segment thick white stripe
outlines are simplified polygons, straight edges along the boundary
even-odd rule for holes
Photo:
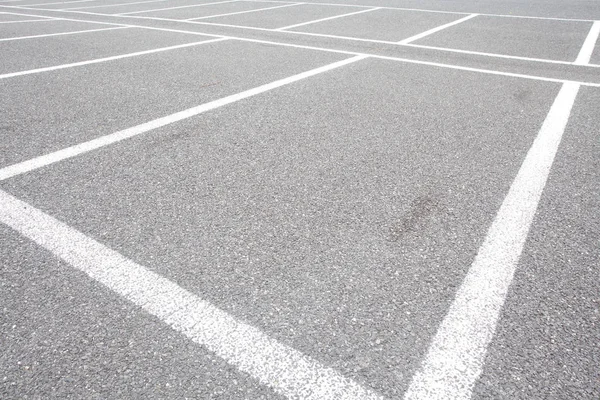
[[[335,19],[349,16],[359,14],[365,13],[381,9],[380,7],[372,8],[344,14],[338,15],[333,16],[305,22],[287,26],[275,29],[277,31],[294,28],[307,25],[316,23]]]
[[[600,34],[600,21],[595,21],[592,25],[590,30],[574,64],[579,65],[588,65],[593,52],[597,41]]]
[[[269,337],[259,330],[239,320],[179,286],[175,283],[137,264],[52,217],[0,190],[0,221],[41,246],[73,267],[81,271],[197,343],[205,347],[239,369],[288,398],[321,400],[353,399],[357,400],[380,399],[379,396],[313,359]]]
[[[407,44],[440,31],[452,26],[456,25],[473,18],[479,14],[472,14],[452,22],[439,26],[418,34],[410,37],[398,42],[400,44]]]
[[[430,400],[469,399],[474,385],[482,371],[487,348],[494,334],[497,322],[549,173],[580,86],[574,83],[564,83],[506,196],[468,273],[435,336],[420,370],[416,373],[405,396],[405,400]]]
[[[150,54],[167,51],[216,42],[226,40],[226,38],[219,38],[217,39],[211,39],[204,41],[189,43],[143,51],[96,59],[89,60],[73,63],[41,68],[10,73],[0,75],[0,79],[4,79],[33,74],[52,71],[69,68],[117,60],[127,58]]]
[[[89,152],[158,128],[167,125],[177,122],[246,98],[251,97],[306,78],[368,58],[362,55],[353,57],[317,68],[232,95],[182,111],[139,125],[85,142],[57,151],[0,169],[0,181],[70,158]]]
[[[138,11],[123,13],[117,14],[123,16],[142,13],[146,13],[158,11],[163,11],[179,9],[205,6],[209,5],[222,4],[227,3],[238,2],[241,0],[224,0],[226,1],[221,1],[208,3],[204,3],[181,6],[163,8]]]
[[[291,3],[293,4],[288,4],[270,7],[242,11],[234,12],[219,14],[205,16],[201,17],[187,19],[184,21],[190,21],[204,19],[226,16],[242,14],[258,12],[262,11],[275,9],[295,6],[302,5],[302,3]]]
[[[86,30],[65,32],[49,34],[26,36],[7,38],[0,39],[0,42],[7,41],[20,40],[38,38],[57,36],[86,33],[104,31],[112,30],[130,28],[125,26],[121,27],[117,27],[105,28]]]

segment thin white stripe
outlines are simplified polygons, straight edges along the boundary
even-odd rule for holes
[[[28,36],[17,37],[0,39],[0,42],[7,41],[19,40],[39,38],[68,35],[74,34],[87,33],[104,31],[129,28],[130,27],[113,27],[109,28],[103,28],[87,30],[75,31],[63,32],[59,33],[47,34]]]
[[[55,21],[52,19],[27,19],[25,20],[6,21],[0,21],[0,24],[8,24],[21,23],[38,22]]]
[[[335,19],[349,16],[354,15],[365,13],[381,9],[380,7],[376,7],[368,9],[354,12],[338,15],[333,16],[310,21],[282,27],[274,30],[279,31],[307,25],[316,23]]]
[[[179,112],[160,118],[120,131],[85,142],[60,150],[0,169],[0,181],[62,161],[112,144],[173,123],[180,121],[243,99],[254,96],[303,79],[356,62],[368,57],[361,55],[349,58],[263,85]]]
[[[304,3],[294,3],[290,4],[287,4],[278,6],[249,10],[220,14],[212,15],[200,17],[187,19],[183,21],[191,21],[203,19],[213,18],[225,16],[242,14],[258,12],[262,11],[275,9],[288,7],[301,5]]]
[[[269,337],[256,328],[241,321],[167,279],[134,262],[26,203],[0,190],[0,221],[47,250],[64,261],[162,321],[191,340],[203,346],[239,369],[288,398],[314,400],[336,399],[358,400],[381,399],[378,395],[366,389],[332,369],[322,365],[317,361]]]
[[[80,3],[94,1],[96,0],[77,0],[76,1],[72,1],[54,2],[48,3],[28,4],[21,6],[25,8],[29,7],[42,6],[50,5],[65,4]]]
[[[597,41],[600,34],[600,21],[595,21],[592,25],[590,30],[574,64],[579,65],[588,65],[595,47]]]
[[[415,375],[404,400],[428,400],[469,399],[474,385],[482,371],[487,348],[494,334],[498,318],[503,305],[550,170],[580,86],[574,83],[565,83],[558,94],[541,128],[505,198],[469,271],[435,336],[420,370]]]
[[[124,54],[102,58],[89,60],[73,63],[41,68],[10,73],[0,75],[0,79],[4,79],[27,75],[40,73],[81,66],[117,60],[127,58],[150,54],[167,51],[204,44],[213,43],[219,41],[226,40],[226,38],[219,38],[215,39],[211,39],[204,41],[189,43],[178,45],[154,49],[131,53]]]
[[[143,1],[140,1],[124,3],[114,4],[107,4],[91,6],[77,7],[69,8],[65,8],[58,11],[66,11],[83,9],[98,8],[102,8],[117,7],[131,5],[142,4],[160,2],[168,1],[166,0],[147,0]]]
[[[418,34],[410,37],[398,42],[398,44],[407,44],[440,31],[452,26],[459,24],[473,18],[479,14],[472,14],[452,22],[439,26]]]
[[[222,1],[207,3],[196,4],[190,5],[171,7],[156,9],[147,10],[130,12],[117,14],[115,14],[121,16],[134,15],[132,14],[146,13],[158,11],[165,11],[179,9],[195,7],[199,7],[203,6],[220,4],[238,2],[241,0],[225,0],[227,1]]]

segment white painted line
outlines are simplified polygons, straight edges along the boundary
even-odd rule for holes
[[[409,44],[403,44],[406,46],[418,48],[429,49],[440,51],[458,53],[476,55],[490,57],[495,58],[499,58],[519,60],[525,61],[545,63],[553,64],[570,65],[578,65],[573,62],[557,60],[546,59],[527,57],[507,55],[495,53],[490,53],[474,51],[440,47],[424,45],[420,45],[411,43]],[[580,64],[589,67],[596,67],[595,65],[591,64]]]
[[[398,42],[398,44],[407,44],[440,31],[452,26],[456,25],[471,19],[479,15],[477,14],[470,14],[470,15],[449,23],[436,27],[416,35],[410,37]]]
[[[516,268],[550,170],[579,89],[579,84],[565,83],[556,98],[539,132],[506,196],[468,273],[435,336],[420,370],[415,374],[404,400],[470,399],[473,386],[481,374],[488,345],[493,337],[498,319]]]
[[[70,265],[160,320],[195,343],[199,344],[278,393],[291,399],[322,400],[359,400],[382,399],[378,395],[328,367],[290,347],[271,338],[258,329],[245,323],[171,281],[131,260],[28,204],[0,190],[0,221]]]
[[[533,75],[508,72],[478,68],[467,67],[454,64],[440,63],[380,55],[371,53],[348,51],[338,49],[313,46],[296,45],[288,43],[273,41],[253,39],[229,35],[225,36],[201,32],[178,29],[171,29],[132,24],[126,24],[106,23],[87,20],[62,18],[60,19],[70,21],[96,23],[162,31],[166,31],[196,35],[223,38],[251,42],[260,43],[322,51],[350,55],[363,55],[368,57],[406,63],[425,65],[442,68],[454,69],[458,70],[502,76],[550,82],[563,83],[569,82],[591,87],[600,87],[600,83],[570,80]],[[121,16],[125,18],[154,19],[159,20],[195,24],[218,25],[224,25],[203,22],[187,21],[154,17],[128,16]],[[254,29],[258,30],[275,31],[270,29],[247,27],[231,25],[225,25],[245,29]],[[77,13],[106,16],[102,14],[89,12],[72,11]],[[305,32],[285,31],[280,32],[292,34],[305,34]],[[562,63],[564,62],[549,60],[543,62]],[[409,44],[405,46],[425,47],[424,46]],[[599,67],[594,64],[589,64],[585,67]],[[444,50],[462,52],[461,50],[449,49]],[[381,41],[383,43],[396,44],[398,43]],[[513,56],[503,56],[501,57],[514,58]],[[529,61],[538,59],[524,59]],[[486,56],[489,53],[481,53]],[[238,1],[249,1],[247,0],[235,0]]]
[[[516,15],[485,13],[475,13],[484,16],[508,18],[536,19],[543,20],[569,21],[586,22],[594,22],[594,20],[588,19],[565,18],[545,17],[534,16]],[[473,14],[473,12],[448,11],[427,9],[411,8],[380,6],[379,7],[383,9],[406,11],[414,11],[432,13],[463,15]],[[349,7],[370,8],[374,5],[364,5],[340,3],[327,3],[304,1],[305,4],[319,5],[338,6]],[[256,2],[289,3],[288,1],[258,0],[239,0],[241,1]]]
[[[146,0],[144,1],[138,1],[125,3],[113,4],[107,4],[91,6],[77,7],[69,8],[65,8],[58,11],[66,11],[84,9],[99,8],[118,7],[130,5],[143,4],[148,3],[163,2],[168,0]]]
[[[194,18],[187,19],[183,21],[191,21],[203,19],[213,18],[225,16],[242,14],[258,12],[262,11],[275,9],[288,7],[301,5],[304,3],[292,3],[288,4],[270,7],[235,12],[220,14],[206,16]]]
[[[595,47],[597,41],[600,34],[600,21],[595,21],[592,26],[589,32],[574,64],[579,65],[588,65]]]
[[[238,93],[182,111],[163,117],[120,131],[85,142],[0,169],[0,181],[56,163],[121,141],[141,134],[203,113],[286,85],[365,59],[368,56],[358,55],[301,73]]]
[[[123,16],[136,14],[154,12],[159,11],[163,11],[179,9],[204,6],[211,5],[222,4],[235,2],[239,2],[241,0],[226,0],[222,1],[207,3],[195,4],[182,6],[162,8],[156,9],[147,10],[121,13],[117,15]]]
[[[195,42],[172,46],[159,48],[107,57],[60,65],[9,73],[0,75],[0,79],[4,79],[39,73],[52,71],[88,65],[134,57],[161,52],[173,50],[221,41],[226,40],[226,38],[218,38],[197,42]]]
[[[55,19],[26,19],[26,20],[6,21],[0,21],[0,24],[9,24],[20,23],[39,22],[54,21],[58,21],[58,19],[54,20]]]
[[[275,29],[277,31],[294,28],[302,26],[316,23],[335,19],[349,16],[354,15],[365,13],[381,9],[380,7],[376,7],[368,9],[349,13],[319,19],[301,23],[287,26]]]
[[[46,19],[55,20],[63,20],[63,18],[48,17],[48,16],[37,15],[25,13],[20,13],[9,11],[11,12],[5,11],[7,12],[2,12],[2,14],[15,15],[33,17]],[[18,8],[23,9],[20,7],[10,7],[13,8]]]
[[[93,1],[95,0],[77,0],[75,1],[66,1],[56,2],[44,3],[30,4],[24,5],[21,7],[28,8],[26,7],[44,6],[48,5],[67,4],[80,3]]]
[[[9,41],[29,39],[45,38],[46,37],[59,36],[77,34],[96,32],[112,30],[130,28],[123,26],[124,27],[116,26],[118,27],[104,28],[95,29],[87,30],[73,31],[57,33],[37,35],[6,38],[0,39],[0,42]]]

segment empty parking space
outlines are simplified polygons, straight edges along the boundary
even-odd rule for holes
[[[6,24],[24,22],[33,21],[48,20],[48,18],[43,18],[23,15],[4,13],[0,13],[0,24]]]
[[[357,10],[351,7],[303,4],[299,4],[290,7],[280,8],[253,13],[249,13],[211,18],[202,20],[203,22],[227,24],[260,28],[274,29],[305,22],[352,12]]]
[[[209,16],[226,14],[250,11],[273,7],[278,5],[273,3],[261,2],[217,2],[217,4],[210,4],[204,5],[200,4],[187,6],[175,7],[164,7],[167,9],[152,11],[131,13],[130,15],[145,17],[153,17],[179,19],[199,18]]]
[[[14,40],[21,38],[27,38],[34,36],[72,32],[78,32],[88,30],[94,30],[118,26],[113,24],[100,24],[85,22],[68,21],[58,20],[49,20],[41,22],[34,22],[7,24],[0,24],[0,41]]]
[[[580,398],[591,399],[600,397],[600,371],[597,367],[600,353],[600,333],[598,329],[600,302],[597,285],[600,232],[598,216],[600,212],[600,178],[597,168],[589,168],[597,164],[600,157],[598,134],[600,126],[596,117],[600,94],[598,90],[582,89],[567,128],[527,243],[499,325],[498,332],[486,361],[486,369],[475,391],[474,399],[501,398],[525,399],[538,398]]]
[[[351,37],[356,37],[364,39],[382,40],[396,42],[436,27],[459,19],[465,16],[458,14],[432,13],[411,11],[379,9],[341,18],[291,28],[291,30],[321,34]]]
[[[414,44],[488,53],[495,53],[504,55],[574,62],[577,57],[592,24],[591,22],[546,20],[518,18],[503,18],[487,16],[479,16],[414,42]]]
[[[2,187],[144,266],[170,279],[292,347],[393,398],[404,392],[503,198],[547,112],[558,88],[555,84],[472,75],[468,73],[436,70],[383,61],[362,61],[338,71],[326,73],[149,133],[144,137],[5,182]]]
[[[457,398],[598,398],[597,302],[593,278],[597,272],[597,145],[599,88],[589,81],[599,61],[600,22],[567,19],[595,13],[597,8],[563,4],[564,16],[550,0],[546,17],[530,3],[535,18],[522,18],[525,6],[379,0],[349,4],[235,0],[0,0],[0,300],[5,318],[0,319],[0,336],[6,339],[0,359],[0,397],[157,398],[359,400]]]
[[[280,399],[268,388],[255,385],[254,381],[206,350],[182,337],[158,320],[148,318],[146,314],[83,274],[72,274],[72,267],[63,262],[57,262],[55,256],[31,242],[27,242],[1,226],[2,248],[0,255],[0,280],[3,314],[0,324],[3,340],[3,348],[0,358],[3,378],[0,388],[4,398],[33,397],[39,396],[84,398],[95,397],[151,398],[166,397],[189,397],[241,399],[249,398]]]
[[[1,102],[4,113],[2,165],[7,165],[148,121],[214,100],[344,58],[340,55],[318,52],[306,57],[307,51],[231,41],[217,43],[201,44],[165,52],[156,53],[76,68],[72,68],[1,80],[2,90]],[[59,89],[42,96],[48,86]],[[209,39],[194,36],[199,41]],[[16,99],[14,93],[20,93]]]
[[[0,79],[5,74],[24,72],[41,68],[45,68],[80,62],[90,62],[116,56],[131,56],[144,51],[157,51],[179,45],[213,39],[211,37],[196,35],[183,35],[178,33],[153,31],[135,28],[117,27],[110,27],[83,33],[76,34],[49,36],[27,40],[20,40],[0,42],[0,50],[6,57],[0,67]]]

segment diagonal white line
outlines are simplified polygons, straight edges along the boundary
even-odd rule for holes
[[[30,205],[0,190],[0,222],[10,227],[25,237],[33,241],[54,255],[162,321],[191,340],[203,346],[239,369],[280,394],[292,399],[319,400],[381,400],[380,396],[296,350],[269,337],[258,329],[243,322],[169,280],[149,270]]]
[[[243,99],[254,96],[303,79],[356,62],[369,57],[365,55],[358,55],[282,79],[207,103],[141,124],[136,126],[63,149],[0,169],[0,181],[56,163],[118,142],[175,122],[180,121]]]
[[[473,386],[481,374],[488,346],[494,334],[498,318],[502,308],[549,173],[565,129],[580,86],[576,83],[564,83],[505,198],[469,271],[435,336],[420,370],[415,375],[404,400],[425,400],[470,399]]]
[[[16,37],[8,38],[4,38],[0,39],[0,42],[7,41],[19,40],[39,38],[68,35],[77,34],[97,32],[104,31],[130,28],[125,26],[119,26],[117,27],[105,28],[85,30],[75,31],[62,32],[58,33],[46,34],[27,36]]]
[[[123,16],[143,13],[147,13],[159,11],[163,11],[179,9],[195,7],[199,7],[203,6],[220,4],[238,2],[241,0],[226,0],[224,1],[212,2],[208,3],[204,3],[188,5],[162,8],[158,9],[154,9],[139,11],[130,12],[117,14]]]
[[[472,14],[465,17],[459,19],[455,21],[439,26],[418,34],[410,37],[398,42],[398,44],[407,44],[440,31],[452,26],[459,24],[475,17],[480,14]]]
[[[84,9],[99,8],[104,8],[117,7],[131,5],[151,3],[168,1],[166,0],[146,0],[144,1],[138,1],[125,3],[111,4],[106,4],[91,6],[75,7],[71,7],[58,10],[59,11],[67,11]]]
[[[573,63],[576,65],[588,65],[595,47],[597,41],[600,34],[600,21],[595,21],[592,26],[587,36],[575,62]]]
[[[242,14],[251,13],[269,10],[288,7],[302,5],[302,3],[294,3],[292,4],[288,4],[270,7],[242,11],[236,12],[227,13],[212,15],[205,16],[194,18],[186,19],[183,21],[193,21],[203,19],[213,18],[225,16]]]
[[[331,20],[348,16],[360,14],[369,12],[381,9],[380,7],[376,7],[368,9],[339,15],[333,16],[305,22],[287,26],[275,29],[277,31],[294,28],[302,26],[316,23]]]
[[[0,79],[4,79],[33,74],[52,71],[69,68],[100,63],[144,55],[167,51],[216,42],[219,41],[228,40],[225,38],[217,38],[219,39],[214,39],[166,47],[119,55],[96,59],[89,60],[67,64],[22,71],[0,75]]]

